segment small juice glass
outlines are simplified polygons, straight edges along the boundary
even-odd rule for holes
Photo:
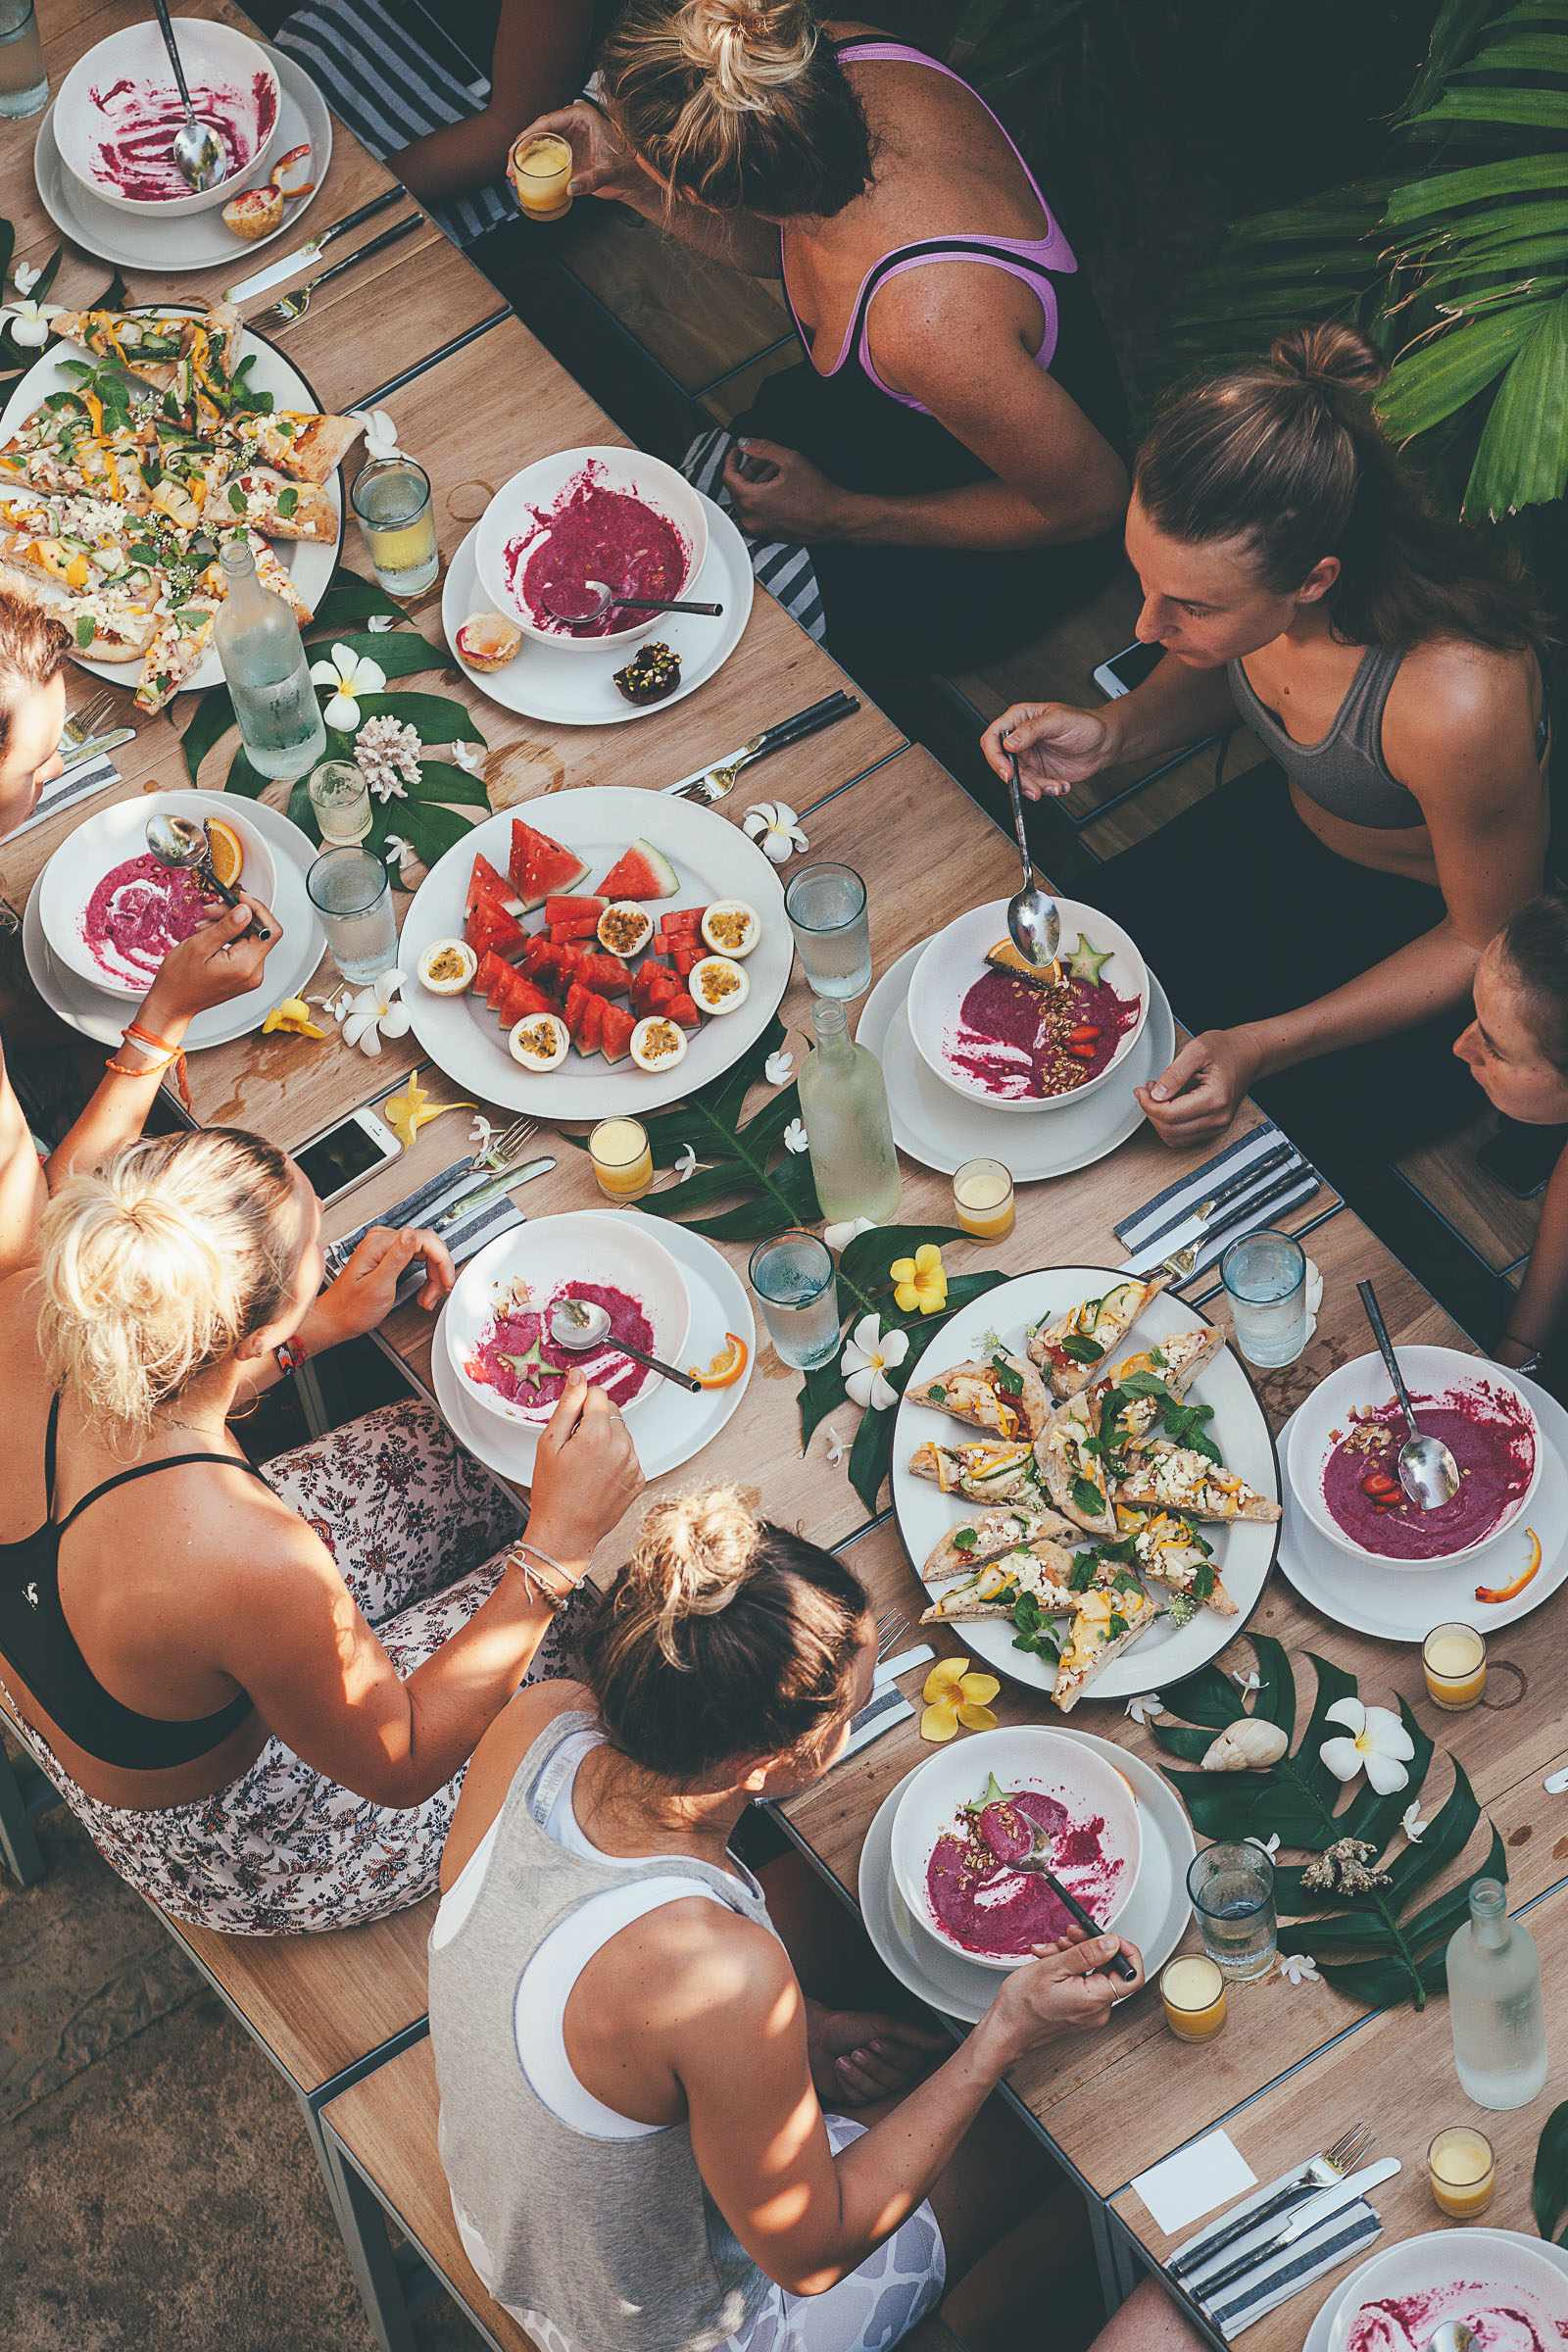
[[[953,1188],[956,1219],[965,1232],[981,1240],[1001,1240],[1012,1230],[1015,1219],[1015,1200],[1012,1176],[1004,1164],[993,1158],[981,1157],[964,1162],[954,1175]]]
[[[421,594],[433,584],[439,572],[439,554],[428,474],[415,461],[402,455],[371,460],[363,466],[351,487],[351,499],[379,585],[391,596],[409,598]]]
[[[1423,1670],[1429,1695],[1438,1706],[1447,1711],[1466,1711],[1478,1704],[1484,1693],[1487,1676],[1486,1642],[1479,1631],[1465,1624],[1452,1622],[1438,1626],[1426,1637],[1422,1651]]]
[[[589,1137],[589,1157],[601,1191],[610,1199],[627,1203],[641,1198],[651,1188],[654,1174],[651,1148],[646,1131],[640,1122],[625,1116],[600,1121]]]
[[[1216,1962],[1202,1954],[1184,1954],[1170,1962],[1160,1976],[1159,1986],[1167,2029],[1176,2039],[1189,2042],[1206,2041],[1222,2032],[1226,2017],[1226,1982]]]
[[[1427,2156],[1429,2180],[1435,2201],[1441,2210],[1456,2220],[1472,2220],[1487,2210],[1493,2201],[1495,2184],[1494,2153],[1487,2136],[1467,2124],[1446,2128],[1431,2140]]]
[[[365,775],[355,760],[330,760],[320,762],[309,776],[308,791],[324,848],[357,846],[371,830],[374,815]]]
[[[565,139],[551,133],[532,137],[525,135],[515,142],[509,157],[509,174],[522,212],[531,219],[545,220],[563,219],[571,207],[570,185],[574,165],[571,147]]]

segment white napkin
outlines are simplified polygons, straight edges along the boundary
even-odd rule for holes
[[[844,1761],[912,1715],[915,1709],[891,1681],[878,1690],[864,1708],[853,1719],[848,1742],[838,1762]]]
[[[1268,2257],[1260,2251],[1291,2223],[1299,2207],[1278,2214],[1253,2235],[1260,2254],[1259,2267],[1221,2291],[1213,2306],[1204,2297],[1201,2272],[1184,2268],[1180,2284],[1199,2303],[1227,2341],[1232,2341],[1260,2317],[1300,2292],[1312,2280],[1359,2256],[1382,2231],[1382,2219],[1364,2197],[1339,2208],[1317,2227]],[[1186,2256],[1200,2247],[1204,2238],[1225,2228],[1300,2179],[1299,2167],[1253,2192],[1177,2251]],[[1212,2261],[1216,2275],[1241,2260],[1250,2249],[1246,2236],[1227,2245]]]

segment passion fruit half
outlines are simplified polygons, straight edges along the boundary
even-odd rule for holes
[[[285,199],[282,189],[270,185],[265,185],[240,193],[221,207],[221,220],[231,231],[247,241],[255,241],[273,232],[282,224]]]
[[[464,993],[471,984],[477,968],[477,958],[473,950],[461,938],[449,937],[433,941],[420,953],[416,967],[419,982],[428,992],[440,996],[454,996]]]
[[[761,919],[755,906],[741,899],[733,898],[714,901],[705,911],[701,926],[704,942],[713,954],[738,959],[749,956],[760,941],[762,929]]]
[[[565,1059],[571,1042],[564,1022],[554,1013],[525,1015],[509,1033],[508,1043],[511,1055],[521,1067],[534,1072],[545,1072],[555,1069]]]
[[[743,966],[730,956],[715,955],[703,959],[693,966],[687,982],[688,991],[700,1010],[714,1015],[728,1014],[744,1004],[749,996],[749,978]]]
[[[615,901],[606,907],[599,917],[597,931],[598,942],[610,953],[622,957],[630,957],[645,952],[653,938],[654,926],[653,917],[643,906],[633,901]]]
[[[678,1025],[663,1015],[651,1015],[638,1022],[630,1038],[630,1053],[637,1065],[647,1071],[660,1072],[675,1066],[684,1058],[687,1051],[687,1036]]]

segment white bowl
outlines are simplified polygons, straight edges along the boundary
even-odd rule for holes
[[[628,625],[593,636],[539,624],[525,602],[509,584],[548,533],[550,516],[564,492],[590,469],[597,485],[637,497],[673,524],[688,550],[686,567],[678,595],[685,595],[701,570],[708,549],[708,524],[703,500],[679,472],[657,458],[633,449],[609,445],[572,448],[532,464],[514,475],[495,495],[476,528],[473,545],[479,582],[496,611],[515,621],[525,635],[552,648],[589,654],[617,649],[659,632],[664,616],[660,613],[632,613]]]
[[[1443,2230],[1404,2239],[1376,2254],[1351,2277],[1330,2331],[1328,2352],[1349,2352],[1359,2319],[1371,2304],[1436,2294],[1444,2299],[1415,2326],[1415,2342],[1421,2346],[1445,2318],[1466,2319],[1499,2300],[1511,2306],[1526,2299],[1539,2340],[1549,2343],[1568,2333],[1568,2279],[1549,2259],[1503,2230],[1484,2228]],[[1455,2289],[1451,2301],[1444,2290]]]
[[[1487,1359],[1444,1347],[1400,1347],[1395,1351],[1419,1422],[1421,1399],[1441,1396],[1458,1387],[1481,1385],[1513,1400],[1534,1441],[1534,1466],[1528,1485],[1492,1527],[1450,1552],[1424,1559],[1405,1559],[1371,1550],[1342,1528],[1329,1509],[1324,1494],[1324,1471],[1339,1435],[1348,1432],[1353,1408],[1384,1407],[1391,1402],[1391,1386],[1381,1354],[1375,1351],[1342,1365],[1318,1386],[1297,1412],[1290,1433],[1286,1469],[1293,1491],[1314,1527],[1343,1551],[1390,1570],[1418,1572],[1447,1564],[1489,1544],[1517,1521],[1535,1494],[1543,1466],[1544,1441],[1530,1400],[1502,1367]]]
[[[951,1063],[944,1041],[956,1029],[964,997],[986,971],[985,956],[992,947],[1007,937],[1007,901],[998,900],[959,916],[928,943],[911,976],[906,1003],[907,1025],[919,1055],[936,1077],[957,1095],[999,1112],[1036,1114],[1082,1102],[1123,1066],[1149,1016],[1150,983],[1145,962],[1128,934],[1104,912],[1079,902],[1060,898],[1061,953],[1065,957],[1082,933],[1096,950],[1111,950],[1102,976],[1122,998],[1138,998],[1138,1017],[1120,1039],[1107,1066],[1085,1085],[1058,1096],[1007,1098],[992,1093]]]
[[[540,1427],[552,1408],[526,1411],[469,1373],[468,1362],[491,1320],[498,1300],[516,1278],[526,1283],[533,1298],[545,1304],[585,1282],[624,1291],[641,1301],[654,1333],[649,1352],[678,1365],[689,1328],[690,1302],[684,1275],[649,1218],[623,1212],[586,1211],[546,1216],[504,1235],[477,1252],[461,1270],[445,1310],[444,1327],[449,1356],[467,1396],[486,1411],[515,1426]],[[649,1372],[638,1391],[619,1409],[629,1416],[662,1387],[661,1376]],[[613,1378],[609,1350],[578,1358],[591,1379],[599,1365]],[[624,1371],[627,1359],[615,1358],[615,1366]]]
[[[173,27],[195,112],[230,133],[236,153],[232,169],[214,186],[201,194],[188,188],[170,160],[171,192],[150,198],[128,195],[105,161],[105,153],[130,126],[124,110],[139,90],[149,90],[157,103],[160,132],[167,126],[169,146],[183,116],[168,55],[155,22],[129,24],[99,41],[76,62],[62,83],[52,117],[57,144],[68,171],[97,200],[129,214],[172,219],[220,206],[248,182],[270,156],[282,116],[278,77],[260,43],[225,24],[175,16]]]
[[[982,1794],[992,1774],[1003,1788],[1038,1790],[1090,1809],[1103,1820],[1105,1850],[1119,1857],[1124,1866],[1101,1924],[1109,1929],[1132,1894],[1141,1857],[1141,1821],[1134,1793],[1120,1773],[1094,1750],[1064,1734],[1045,1727],[1010,1727],[963,1737],[909,1773],[901,1790],[892,1830],[892,1862],[896,1887],[914,1926],[948,1953],[958,1951],[977,1965],[1004,1972],[1025,1964],[1031,1954],[987,1954],[959,1944],[937,1921],[926,1892],[927,1866],[940,1838],[953,1824],[961,1806]],[[1098,1899],[1069,1867],[1055,1866],[1063,1884],[1099,1918]]]
[[[96,888],[112,867],[147,852],[146,826],[153,813],[180,814],[197,822],[218,817],[238,836],[244,853],[240,885],[270,906],[275,889],[275,868],[269,847],[245,813],[245,803],[237,796],[191,789],[141,794],[104,808],[78,825],[53,855],[38,879],[40,920],[49,949],[73,972],[98,990],[117,998],[139,999],[147,993],[150,980],[117,980],[97,961],[82,933],[82,917]]]

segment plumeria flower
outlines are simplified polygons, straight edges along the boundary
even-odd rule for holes
[[[383,613],[377,613],[370,616],[368,623],[369,633],[387,633],[395,626],[395,615]]]
[[[857,1217],[842,1222],[826,1225],[823,1230],[822,1238],[826,1246],[835,1252],[841,1251],[862,1233],[874,1229],[876,1221],[863,1217]]]
[[[1280,1975],[1294,1985],[1321,1981],[1317,1962],[1313,1956],[1307,1953],[1284,1953],[1279,1956]]]
[[[40,348],[48,341],[52,319],[61,314],[63,306],[31,299],[31,290],[38,282],[42,274],[41,269],[19,263],[12,273],[19,300],[0,308],[0,319],[9,325],[15,342],[25,348]]]
[[[1261,1687],[1261,1677],[1255,1672],[1232,1671],[1230,1678],[1245,1694],[1258,1690]]]
[[[381,1106],[386,1118],[405,1150],[410,1149],[421,1129],[450,1110],[477,1109],[472,1102],[465,1100],[449,1103],[432,1103],[426,1090],[419,1085],[416,1071],[411,1071],[403,1090],[385,1099]]]
[[[400,874],[406,873],[409,867],[419,862],[418,853],[410,841],[395,835],[388,835],[385,844],[386,854],[396,856]]]
[[[846,1392],[851,1400],[864,1408],[882,1411],[896,1403],[899,1396],[884,1373],[903,1364],[909,1350],[909,1334],[896,1329],[883,1334],[879,1316],[873,1311],[861,1317],[842,1351],[841,1364]]]
[[[681,1149],[673,1165],[676,1184],[683,1184],[694,1174],[697,1166],[697,1155],[693,1147],[689,1143]]]
[[[482,1113],[476,1113],[466,1139],[476,1157],[485,1157],[489,1155],[492,1141],[496,1131],[492,1122]]]
[[[989,1702],[998,1694],[1001,1686],[997,1676],[970,1671],[970,1659],[961,1656],[943,1659],[934,1666],[922,1690],[924,1707],[919,1726],[921,1737],[932,1743],[953,1740],[960,1725],[972,1730],[988,1730],[996,1726],[998,1720]]]
[[[470,773],[476,770],[478,765],[478,753],[470,743],[455,741],[450,748],[453,761],[466,772]]]
[[[1430,1819],[1421,1815],[1419,1798],[1406,1807],[1401,1817],[1401,1827],[1408,1842],[1419,1842],[1430,1824]]]
[[[919,1247],[912,1257],[900,1258],[891,1264],[890,1274],[895,1286],[895,1302],[902,1312],[907,1313],[918,1309],[922,1315],[938,1312],[947,1304],[948,1281],[939,1246],[928,1244]]]
[[[844,1459],[845,1446],[836,1428],[829,1424],[826,1430],[825,1457],[829,1466],[836,1466]]]
[[[1346,1697],[1327,1709],[1327,1720],[1345,1725],[1350,1737],[1327,1740],[1319,1749],[1321,1760],[1340,1782],[1348,1783],[1364,1768],[1371,1787],[1380,1795],[1392,1794],[1408,1784],[1407,1764],[1414,1754],[1414,1743],[1396,1713],[1385,1707],[1366,1707],[1358,1697]]]
[[[361,714],[358,697],[381,692],[387,684],[385,671],[372,658],[357,654],[350,646],[340,642],[332,647],[330,658],[313,663],[310,672],[312,683],[335,688],[323,710],[326,726],[347,732],[359,727]]]
[[[388,412],[378,408],[368,411],[360,410],[349,413],[355,419],[364,422],[366,456],[371,460],[383,460],[400,455],[395,422]]]
[[[763,1074],[767,1083],[776,1088],[784,1086],[793,1074],[794,1066],[794,1056],[789,1051],[781,1049],[769,1055],[764,1064]]]
[[[1266,1840],[1251,1837],[1243,1841],[1255,1844],[1272,1859],[1278,1852],[1280,1844],[1280,1837],[1276,1832]]]
[[[268,1012],[262,1025],[263,1035],[280,1032],[319,1039],[326,1035],[326,1031],[311,1019],[309,1006],[303,998],[295,995],[285,1000],[277,1006]]]
[[[797,1117],[786,1127],[783,1137],[784,1144],[788,1152],[795,1154],[805,1153],[808,1148],[807,1132],[803,1121]]]
[[[782,865],[796,851],[804,852],[809,847],[808,838],[801,828],[795,811],[783,803],[763,803],[749,808],[743,819],[743,829],[758,845],[771,863]]]
[[[343,1042],[372,1057],[380,1054],[382,1038],[398,1039],[407,1033],[412,1023],[411,1011],[399,999],[405,976],[396,968],[383,972],[371,985],[355,993],[342,1019]]]
[[[12,274],[18,294],[24,297],[29,296],[42,275],[42,269],[22,262],[15,265]]]
[[[1152,1718],[1162,1714],[1165,1710],[1161,1694],[1151,1692],[1133,1696],[1126,1702],[1125,1713],[1141,1725],[1146,1725]]]

